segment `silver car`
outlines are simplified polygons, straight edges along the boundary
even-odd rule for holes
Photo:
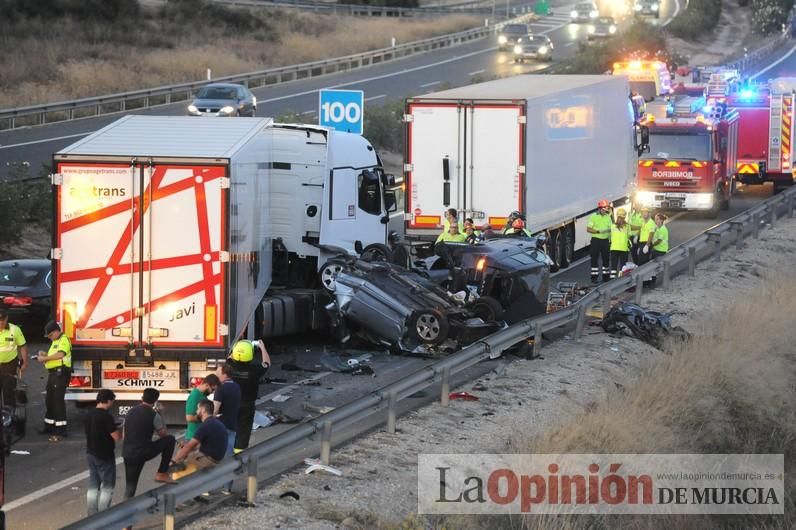
[[[597,6],[592,2],[581,2],[576,4],[570,14],[571,22],[574,23],[589,22],[599,17],[599,11]]]
[[[533,35],[523,40],[514,47],[514,62],[523,62],[527,59],[535,59],[548,61],[552,61],[552,54],[554,46],[550,38],[545,35]]]
[[[194,100],[188,107],[189,114],[195,116],[217,116],[221,117],[238,116],[247,116],[254,117],[256,113],[256,98],[247,87],[239,84],[225,83],[213,83],[202,87],[197,93]]]
[[[617,27],[613,17],[600,17],[588,26],[588,40],[592,40],[598,38],[609,38],[614,36],[617,32]]]
[[[659,0],[636,0],[633,7],[635,15],[649,15],[659,19],[660,5]]]

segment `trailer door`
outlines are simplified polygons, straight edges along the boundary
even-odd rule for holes
[[[461,182],[464,170],[464,118],[461,105],[455,103],[433,102],[413,102],[408,105],[407,112],[410,121],[407,125],[407,140],[405,178],[408,188],[407,205],[408,219],[408,229],[420,229],[439,230],[442,225],[444,211],[449,208],[460,210],[464,208]]]
[[[476,104],[469,107],[467,111],[466,147],[467,157],[466,185],[463,194],[466,198],[465,217],[473,217],[477,225],[488,224],[495,228],[504,226],[508,214],[513,210],[523,211],[522,202],[524,183],[524,144],[523,131],[525,120],[523,105],[498,105]]]
[[[56,243],[56,315],[64,324],[66,332],[77,346],[130,348],[128,361],[148,362],[151,346],[217,346],[221,344],[219,326],[224,316],[222,247],[224,243],[225,166],[168,166],[62,163],[58,167]]]

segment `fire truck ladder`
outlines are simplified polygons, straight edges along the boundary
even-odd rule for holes
[[[771,94],[770,99],[770,115],[769,138],[769,148],[767,166],[770,171],[780,171],[782,166],[782,151],[780,143],[782,139],[783,96]]]

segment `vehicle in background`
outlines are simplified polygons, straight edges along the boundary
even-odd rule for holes
[[[773,184],[775,194],[794,184],[793,166],[796,161],[793,145],[793,137],[796,132],[793,121],[796,116],[796,78],[776,78],[763,85],[737,85],[727,100],[727,106],[736,109],[740,117],[740,124],[738,158],[735,179],[744,184],[759,184],[770,180]]]
[[[214,116],[219,117],[242,116],[255,117],[257,104],[256,98],[247,87],[239,84],[225,83],[213,83],[204,86],[198,91],[193,101],[188,107],[188,113],[193,116]]]
[[[506,24],[498,31],[497,40],[498,48],[501,50],[513,50],[515,45],[523,41],[533,34],[530,28],[527,24]]]
[[[598,38],[609,38],[614,36],[617,31],[617,27],[613,18],[611,17],[598,17],[588,26],[588,40],[592,40]]]
[[[636,15],[641,15],[652,16],[655,18],[659,18],[660,14],[660,5],[659,0],[635,0],[633,7],[633,10]]]
[[[129,115],[54,154],[53,193],[55,197],[53,262],[55,316],[73,343],[73,377],[65,399],[78,402],[93,402],[99,387],[116,391],[119,414],[124,415],[148,385],[159,389],[168,422],[184,422],[183,404],[191,387],[224,362],[232,344],[240,338],[260,338],[303,330],[319,321],[313,315],[323,311],[318,271],[329,256],[358,254],[372,244],[385,249],[389,204],[386,179],[374,149],[364,137],[309,125],[274,124],[270,117],[247,120],[197,120],[189,117]],[[267,312],[279,307],[278,319]]]
[[[523,62],[527,59],[536,59],[548,61],[552,61],[554,45],[550,38],[545,35],[532,35],[524,39],[514,47],[514,62]]]
[[[668,101],[657,100],[647,105],[647,115],[644,123],[649,129],[650,151],[642,155],[639,165],[638,178],[638,188],[634,196],[634,206],[655,209],[704,211],[715,217],[721,209],[728,210],[732,193],[732,181],[736,166],[739,122],[738,113],[731,109],[718,118],[704,116],[706,98],[683,97]]]
[[[592,21],[598,18],[600,14],[596,4],[592,2],[580,2],[575,5],[570,13],[571,22],[575,23],[579,23]]]
[[[7,311],[12,322],[25,326],[41,326],[50,318],[51,308],[51,296],[52,280],[50,259],[19,259],[0,262],[0,307]],[[37,328],[35,337],[42,331]]]
[[[516,210],[526,215],[526,228],[533,234],[546,234],[545,252],[554,262],[554,267],[566,267],[572,261],[575,250],[588,246],[587,220],[601,198],[607,198],[619,204],[628,199],[635,185],[639,154],[646,144],[646,128],[636,125],[627,81],[624,77],[576,75],[521,75],[407,99],[404,117],[406,130],[405,169],[404,181],[407,189],[405,233],[408,240],[433,241],[443,229],[443,211],[451,207],[459,212],[459,219],[472,218],[480,229],[490,226],[496,233],[503,230],[510,212]]]
[[[650,101],[659,96],[670,95],[673,91],[671,75],[665,63],[661,61],[637,60],[618,62],[613,64],[612,75],[628,77],[631,91],[635,94],[643,96],[645,100]]]

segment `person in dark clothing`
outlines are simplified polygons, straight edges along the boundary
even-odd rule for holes
[[[125,498],[132,498],[135,494],[140,474],[146,462],[160,455],[161,459],[159,467],[154,479],[157,482],[173,483],[167,472],[175,447],[176,441],[174,436],[168,434],[164,421],[155,409],[155,405],[161,392],[153,388],[146,388],[143,393],[142,403],[132,408],[125,419],[123,453],[125,467],[126,481]],[[158,440],[152,441],[155,432],[159,436]]]
[[[172,465],[182,465],[182,469],[174,471],[172,478],[178,479],[205,468],[214,467],[223,459],[227,451],[227,429],[221,421],[213,416],[214,407],[211,401],[204,399],[197,404],[197,413],[200,423],[194,435],[175,455]]]
[[[224,364],[221,368],[221,372],[219,376],[221,383],[217,388],[213,395],[214,409],[214,414],[225,426],[228,432],[228,443],[226,456],[233,454],[236,433],[238,429],[238,417],[241,400],[241,388],[232,378],[234,372],[232,367],[228,364]]]
[[[232,378],[241,388],[241,399],[238,417],[238,425],[234,445],[233,452],[238,453],[248,448],[255,411],[255,404],[258,394],[260,381],[270,367],[270,357],[262,341],[255,341],[241,340],[236,342],[230,355],[226,362],[232,369]],[[254,362],[254,346],[260,349],[263,363]]]
[[[113,405],[116,396],[110,389],[101,389],[96,396],[97,406],[89,411],[85,424],[87,458],[89,471],[89,483],[86,494],[87,500],[87,512],[89,516],[111,506],[116,480],[115,441],[122,439],[122,431],[117,425],[109,410]]]

